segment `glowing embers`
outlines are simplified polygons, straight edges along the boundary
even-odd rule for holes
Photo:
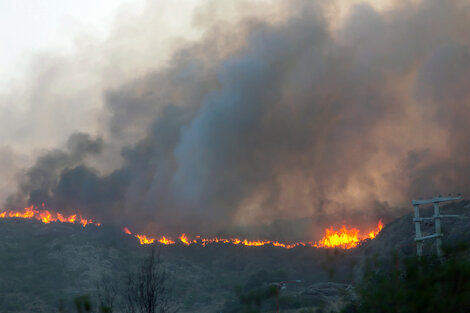
[[[100,223],[93,222],[93,220],[84,218],[77,214],[68,215],[68,216],[58,213],[52,212],[44,208],[40,209],[36,207],[31,206],[24,208],[21,212],[20,210],[16,211],[12,210],[4,211],[0,213],[0,218],[14,218],[33,219],[41,221],[43,223],[48,224],[51,222],[55,222],[70,223],[74,224],[79,223],[84,227],[89,224],[93,224],[100,227]]]
[[[325,236],[321,240],[317,242],[313,245],[314,247],[331,248],[337,247],[345,249],[355,248],[361,241],[368,239],[372,239],[376,237],[378,233],[382,230],[383,226],[381,219],[377,224],[377,229],[369,231],[366,235],[362,235],[357,228],[348,228],[343,224],[339,230],[335,230],[331,227],[325,230]]]

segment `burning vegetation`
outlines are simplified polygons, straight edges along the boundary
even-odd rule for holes
[[[40,210],[32,206],[23,209],[23,211],[4,211],[0,213],[0,218],[15,218],[33,219],[41,221],[43,223],[47,224],[51,222],[55,222],[70,223],[74,224],[78,223],[85,227],[90,224],[93,224],[100,227],[100,223],[96,223],[91,219],[87,219],[78,214],[66,215],[59,213],[52,212],[48,210],[43,208]]]
[[[381,220],[378,223],[377,228],[364,233],[356,228],[349,228],[344,225],[338,230],[334,230],[333,227],[325,229],[325,234],[323,238],[317,242],[303,242],[285,243],[277,241],[265,240],[252,240],[236,238],[208,237],[195,236],[194,238],[190,238],[187,234],[183,233],[175,241],[166,235],[159,238],[154,238],[144,234],[138,234],[132,233],[128,227],[123,227],[123,232],[129,235],[136,237],[141,245],[150,244],[157,242],[164,245],[175,245],[177,241],[187,246],[192,245],[200,245],[204,247],[209,244],[226,244],[250,246],[259,246],[270,245],[289,249],[301,246],[307,247],[326,248],[335,248],[350,249],[355,247],[361,242],[367,239],[374,239],[384,226]],[[85,218],[78,214],[68,215],[64,215],[60,213],[52,212],[44,208],[41,209],[31,206],[23,209],[23,211],[4,211],[0,213],[0,218],[13,218],[34,219],[46,224],[53,222],[80,224],[84,227],[92,224],[99,227],[101,224]]]
[[[360,230],[356,228],[351,228],[349,229],[344,225],[341,226],[340,230],[336,231],[331,227],[325,230],[325,235],[319,242],[314,244],[315,247],[327,247],[325,248],[339,247],[344,249],[348,249],[356,247],[360,242],[369,239],[374,239],[377,235],[383,228],[383,224],[381,220],[379,220],[376,230],[371,230],[365,234],[361,234]]]

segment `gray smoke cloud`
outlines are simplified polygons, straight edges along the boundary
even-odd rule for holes
[[[23,173],[17,193],[9,198],[8,206],[45,203],[50,207],[65,210],[77,209],[95,219],[133,228],[155,234],[186,232],[192,234],[241,233],[288,238],[317,238],[325,226],[345,223],[370,226],[380,218],[388,219],[402,212],[412,198],[451,192],[467,192],[470,181],[468,122],[470,115],[470,6],[464,1],[425,0],[415,4],[404,4],[380,13],[366,4],[357,5],[339,28],[335,29],[323,3],[299,0],[271,4],[283,8],[281,15],[245,16],[232,23],[201,22],[209,14],[202,7],[194,19],[205,26],[204,35],[195,42],[185,44],[174,52],[168,66],[106,89],[103,97],[107,121],[97,137],[81,134],[71,136],[64,151],[55,150],[39,157],[34,165]],[[112,170],[103,170],[110,154],[114,159],[116,150],[120,150],[120,164]]]

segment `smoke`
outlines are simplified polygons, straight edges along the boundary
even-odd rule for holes
[[[102,140],[98,139],[92,140],[88,134],[77,133],[70,136],[67,143],[67,151],[57,150],[52,151],[38,158],[35,165],[27,170],[20,184],[20,195],[27,193],[29,198],[29,202],[36,205],[46,203],[50,203],[59,192],[64,189],[62,186],[67,183],[66,177],[68,169],[73,168],[78,169],[87,155],[98,154],[102,148]],[[12,206],[19,200],[12,197],[8,200]]]
[[[470,6],[464,1],[445,2],[432,0],[403,4],[380,12],[366,4],[357,4],[340,24],[330,16],[331,8],[319,2],[298,0],[259,4],[248,2],[207,3],[196,10],[193,24],[202,29],[200,39],[180,43],[163,67],[153,67],[151,58],[146,58],[147,70],[123,78],[102,88],[104,105],[99,112],[98,125],[84,130],[94,135],[72,134],[65,149],[43,154],[21,175],[18,192],[9,198],[8,206],[45,203],[51,207],[64,210],[78,209],[89,217],[154,233],[183,232],[205,234],[239,232],[295,238],[316,236],[325,226],[343,223],[371,225],[381,218],[387,219],[399,214],[412,198],[451,192],[467,192],[470,181],[468,122],[470,115],[470,52],[469,48]],[[238,13],[225,20],[219,16],[227,7]],[[50,110],[47,114],[60,114],[70,119],[69,112]]]

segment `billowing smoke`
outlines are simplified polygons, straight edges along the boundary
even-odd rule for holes
[[[283,9],[243,16],[229,23],[202,22],[214,4],[199,9],[196,20],[203,24],[204,32],[197,41],[181,44],[165,67],[153,70],[103,91],[105,123],[92,135],[77,133],[71,136],[65,149],[52,151],[39,157],[34,165],[21,173],[18,192],[9,198],[8,205],[42,204],[62,210],[78,210],[92,218],[153,233],[180,232],[207,234],[222,232],[289,233],[293,236],[310,237],[320,233],[323,227],[344,222],[367,225],[392,217],[408,206],[411,199],[443,193],[470,191],[470,128],[470,5],[464,1],[425,0],[418,3],[400,4],[386,11],[378,11],[365,4],[355,6],[341,24],[334,24],[328,7],[311,0],[296,0],[269,4]]]

